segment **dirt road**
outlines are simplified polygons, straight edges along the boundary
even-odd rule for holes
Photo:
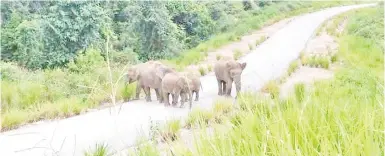
[[[19,155],[27,156],[54,155],[83,155],[83,151],[93,146],[97,143],[106,142],[112,150],[119,150],[124,149],[135,143],[137,137],[141,128],[144,132],[148,132],[149,124],[149,119],[156,120],[164,120],[171,117],[186,117],[189,109],[167,108],[157,102],[148,103],[143,100],[139,100],[123,104],[120,114],[110,113],[109,109],[105,109],[61,120],[34,124],[0,134],[0,155],[8,156]],[[372,6],[376,4],[358,5],[332,8],[304,15],[296,18],[286,26],[277,32],[261,45],[252,52],[242,58],[239,62],[247,62],[247,66],[242,76],[242,90],[258,90],[270,79],[276,78],[285,72],[290,62],[297,58],[304,47],[308,39],[310,39],[316,29],[322,22],[335,15],[356,8]],[[199,102],[194,102],[194,107],[210,107],[213,101],[217,96],[217,85],[215,77],[212,73],[201,78],[203,89]]]

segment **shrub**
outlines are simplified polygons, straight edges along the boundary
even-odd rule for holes
[[[299,66],[299,64],[297,60],[293,61],[289,66],[288,70],[288,74],[289,76],[296,71],[296,70]]]
[[[255,47],[251,44],[250,43],[248,44],[249,48],[250,51],[255,49]]]
[[[210,73],[212,70],[212,65],[208,65],[208,66],[207,68]]]
[[[199,69],[199,71],[201,75],[202,76],[206,75],[206,69],[205,71],[204,67],[200,66]]]
[[[273,99],[279,96],[279,85],[277,81],[273,80],[269,81],[268,81],[266,85],[262,88],[262,91],[270,94]]]
[[[181,125],[180,120],[176,120],[174,119],[166,122],[166,123],[160,131],[161,140],[166,142],[169,141],[173,141],[177,139],[178,139],[179,132],[181,128]]]
[[[219,54],[216,55],[216,60],[219,60],[223,57]]]
[[[212,112],[204,109],[197,108],[195,109],[194,109],[190,112],[186,121],[186,127],[189,128],[193,127],[195,125],[203,126],[209,124],[210,120],[212,120],[214,116]]]
[[[241,51],[237,49],[237,51],[236,49],[233,53],[233,57],[236,61],[237,60],[242,56],[242,52]]]

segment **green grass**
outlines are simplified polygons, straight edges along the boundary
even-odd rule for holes
[[[202,76],[206,75],[207,74],[206,69],[202,66],[199,67],[199,72],[201,75]]]
[[[216,55],[216,60],[219,60],[223,57],[219,54]]]
[[[2,107],[1,112],[2,130],[8,130],[27,123],[37,121],[43,119],[51,119],[65,117],[78,114],[92,108],[97,108],[103,102],[110,102],[110,97],[111,87],[109,83],[108,70],[101,56],[93,49],[89,49],[84,56],[78,56],[82,59],[69,64],[67,69],[49,69],[42,71],[29,71],[20,67],[16,64],[0,62],[0,65],[2,69],[1,80],[2,89],[1,98]],[[221,32],[194,48],[182,52],[182,56],[168,60],[160,60],[166,64],[173,67],[178,71],[182,71],[185,67],[191,64],[197,64],[207,56],[209,51],[220,47],[234,41],[239,40],[242,36],[262,27],[274,23],[281,19],[306,12],[318,10],[322,8],[354,2],[332,1],[334,2],[295,2],[291,4],[284,2],[278,3],[240,17],[238,22],[234,23],[234,27],[226,32]],[[127,101],[135,94],[134,90],[135,86],[134,84],[127,86],[121,80],[117,84],[117,100],[122,100]],[[113,82],[117,81],[120,73],[123,69],[121,65],[112,64]],[[87,56],[90,51],[90,57]]]
[[[307,90],[303,84],[295,85],[295,96],[286,100],[263,98],[251,93],[242,93],[237,100],[241,109],[229,114],[227,119],[233,124],[229,126],[213,126],[214,131],[213,135],[199,134],[194,137],[194,145],[190,155],[210,156],[215,155],[384,155],[384,131],[385,121],[383,100],[384,96],[384,60],[383,45],[378,41],[383,41],[383,24],[384,14],[382,7],[362,9],[349,15],[347,28],[339,40],[340,45],[338,51],[340,58],[344,63],[340,69],[336,71],[334,79],[322,80],[315,83],[312,90]],[[356,27],[356,25],[367,25],[372,33],[360,33],[366,27]],[[369,17],[380,22],[367,23]],[[382,30],[377,32],[371,31]]]
[[[266,40],[267,40],[267,37],[266,36],[262,36],[261,38],[260,36],[260,39],[256,41],[256,46],[260,45],[262,43]]]
[[[287,70],[288,76],[289,76],[297,70],[300,64],[299,63],[297,60],[293,61],[289,66],[288,71]]]
[[[109,154],[108,147],[106,144],[96,144],[94,149],[91,149],[85,152],[84,155],[87,156],[108,156],[112,154]]]
[[[249,48],[250,51],[255,49],[255,48],[252,44],[248,44]]]
[[[307,65],[311,67],[318,67],[326,69],[329,69],[330,65],[330,60],[328,56],[309,56],[311,57],[305,57],[302,61],[302,63],[303,65]]]
[[[207,69],[209,73],[210,72],[212,71],[212,65],[208,65]]]
[[[177,140],[179,136],[179,132],[181,128],[181,124],[180,120],[179,120],[173,119],[175,120],[168,120],[165,125],[161,128],[159,133],[160,133],[161,140],[166,142],[173,141]]]
[[[272,98],[274,98],[278,97],[280,92],[279,88],[279,84],[277,80],[270,80],[272,81],[268,81],[266,85],[261,89],[262,91],[263,92],[268,93],[270,94]]]
[[[179,66],[183,66],[184,67],[191,64],[196,64],[204,59],[207,54],[207,51],[219,48],[222,46],[235,41],[239,41],[242,36],[247,34],[264,26],[268,26],[285,18],[301,14],[302,13],[310,12],[322,9],[323,8],[335,6],[351,4],[362,3],[363,2],[343,1],[316,1],[312,2],[283,2],[265,7],[260,10],[257,10],[245,15],[241,16],[239,20],[235,23],[233,28],[228,31],[219,33],[205,42],[201,43],[196,47],[182,52],[182,56],[170,60],[174,63]],[[267,38],[264,36],[255,42],[257,46],[266,40]]]
[[[240,50],[236,49],[233,53],[233,57],[236,61],[237,60],[242,56],[242,52]]]
[[[30,122],[34,122],[43,119],[48,119],[63,118],[79,114],[90,108],[98,107],[101,102],[110,102],[109,93],[111,87],[108,82],[108,70],[101,61],[91,64],[84,65],[83,62],[76,62],[68,69],[61,69],[30,71],[19,67],[15,64],[1,62],[2,72],[1,88],[2,86],[1,98],[2,108],[1,112],[2,130],[9,130]],[[123,79],[117,83],[117,87],[116,99],[128,101],[135,93],[135,84],[125,85]],[[116,82],[123,68],[112,67],[114,84]],[[85,58],[81,60],[87,63],[89,62]],[[84,72],[79,74],[79,70]]]
[[[195,109],[194,109],[190,112],[186,121],[186,127],[189,128],[195,127],[198,126],[207,126],[214,118],[214,113],[211,111],[203,109],[197,108]]]
[[[305,84],[303,83],[298,83],[297,85],[296,83],[294,87],[295,95],[297,102],[302,103],[305,97],[305,90],[306,92]]]

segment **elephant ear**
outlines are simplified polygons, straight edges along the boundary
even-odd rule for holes
[[[173,70],[165,66],[161,65],[160,64],[157,68],[156,73],[155,73],[157,77],[162,78],[168,73],[172,72]]]

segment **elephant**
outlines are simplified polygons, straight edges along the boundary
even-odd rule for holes
[[[195,92],[196,99],[195,97],[195,101],[198,101],[199,99],[199,95],[200,89],[204,89],[203,88],[201,84],[200,77],[199,73],[186,72],[182,72],[180,73],[188,78],[188,82],[190,87],[191,94],[192,96]],[[190,95],[187,91],[183,91],[184,97],[186,98],[182,99],[180,100],[186,102],[193,97],[188,96]]]
[[[137,65],[129,69],[127,75],[127,81],[130,83],[134,83],[132,82],[138,81],[136,88],[136,95],[135,100],[139,99],[139,95],[142,87],[146,95],[146,101],[149,102],[151,101],[151,97],[150,88],[154,89],[156,93],[157,99],[158,101],[162,101],[161,91],[160,90],[161,85],[161,81],[164,75],[168,72],[174,71],[172,69],[164,65],[158,61],[148,61],[148,62]]]
[[[172,105],[175,106],[178,102],[179,96],[181,96],[181,99],[184,99],[184,95],[183,92],[187,92],[188,93],[190,97],[192,96],[191,94],[190,87],[188,83],[188,78],[185,76],[179,73],[175,72],[169,72],[163,77],[162,82],[162,89],[161,89],[163,96],[164,101],[163,102],[166,107],[170,105],[169,96],[171,93],[172,97]],[[189,99],[189,107],[191,110],[192,104],[192,98]],[[184,100],[182,100],[181,103],[180,108],[184,107]]]
[[[237,95],[238,95],[241,89],[241,75],[247,64],[248,63],[239,63],[234,60],[235,59],[229,58],[225,58],[216,62],[214,66],[214,72],[217,80],[218,86],[218,95],[232,96],[231,95],[232,83],[234,82],[236,86],[236,91]]]

